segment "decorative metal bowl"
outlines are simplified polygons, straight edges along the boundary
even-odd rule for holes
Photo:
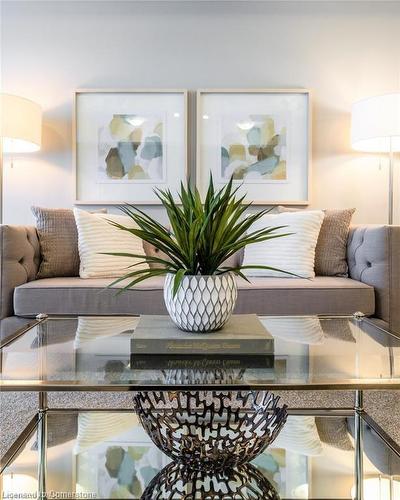
[[[163,383],[171,385],[181,385],[190,384],[194,385],[219,384],[234,384],[242,381],[245,373],[245,369],[225,369],[221,368],[213,369],[206,368],[206,369],[197,368],[191,369],[192,368],[184,369],[168,369],[162,371],[163,379]]]
[[[163,469],[160,473],[155,476],[142,495],[141,500],[165,500],[169,499],[190,500],[219,500],[223,499],[248,500],[280,500],[278,493],[268,480],[251,464],[245,464],[235,468],[215,473],[210,473],[189,469],[180,464],[172,462]]]
[[[144,428],[158,448],[175,461],[195,470],[212,471],[235,467],[251,460],[259,454],[274,441],[286,421],[287,415],[287,406],[278,407],[279,397],[267,391],[204,391],[170,391],[138,392],[134,394],[134,405]]]

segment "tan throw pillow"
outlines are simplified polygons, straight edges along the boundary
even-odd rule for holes
[[[41,249],[41,261],[37,275],[37,279],[56,277],[60,277],[79,276],[79,267],[78,236],[75,219],[72,209],[55,209],[32,206],[31,209],[36,219],[36,226]],[[106,209],[98,211],[101,213],[106,213]]]
[[[171,260],[168,256],[168,255],[163,252],[150,243],[143,240],[142,245],[143,243],[143,249],[147,257],[153,257],[162,259],[171,262]],[[160,269],[165,267],[162,263],[154,262],[150,262],[149,267],[153,269]]]
[[[329,338],[333,338],[339,340],[339,341],[356,343],[356,340],[353,335],[351,327],[351,321],[347,318],[338,318],[336,317],[333,321],[329,319],[325,319],[321,320],[321,326],[325,336]]]
[[[43,278],[73,276],[79,276],[79,265],[78,238],[75,220],[72,210],[68,209],[52,209],[37,207],[30,207],[36,219],[36,226],[41,249],[41,261],[37,275],[38,279]]]
[[[350,451],[354,449],[351,440],[346,417],[316,417],[315,420],[319,436],[322,442],[327,444],[335,448],[342,450]]]
[[[315,257],[315,271],[316,275],[325,276],[335,276],[348,277],[348,267],[346,255],[348,236],[351,220],[356,208],[350,209],[332,209],[324,210],[325,215],[319,235],[316,248]],[[278,213],[299,211],[294,209],[278,206]]]
[[[137,258],[107,255],[103,253],[129,253],[145,257],[141,238],[129,232],[121,230],[112,225],[111,221],[130,228],[139,228],[130,217],[123,215],[105,214],[92,214],[75,208],[74,213],[78,234],[78,242],[80,261],[79,274],[81,278],[117,278],[131,272],[150,268],[147,263],[143,263],[142,257]],[[133,269],[128,266],[136,265]]]

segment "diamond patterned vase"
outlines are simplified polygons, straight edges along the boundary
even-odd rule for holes
[[[173,291],[174,274],[167,274],[164,286],[164,298],[167,309],[173,322],[181,329],[185,331],[203,333],[218,330],[223,326],[230,316],[236,303],[237,295],[237,287],[235,278],[233,273],[227,273],[220,275],[207,275],[209,276],[198,275],[184,276],[177,293],[174,298]]]

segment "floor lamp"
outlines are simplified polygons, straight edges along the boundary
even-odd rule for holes
[[[41,146],[42,116],[42,111],[39,105],[27,99],[18,96],[7,94],[1,94],[0,97],[0,202],[0,223],[3,223],[3,153],[29,153],[39,150]]]
[[[394,169],[394,152],[400,152],[400,93],[389,94],[365,99],[355,103],[352,108],[351,140],[353,149],[360,151],[378,153],[389,153],[389,209],[388,220],[389,224],[393,224],[394,216],[394,193],[393,189]]]

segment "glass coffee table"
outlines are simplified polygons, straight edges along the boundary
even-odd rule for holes
[[[274,353],[261,365],[220,358],[209,364],[170,360],[148,364],[138,363],[130,354],[130,341],[138,321],[137,317],[39,317],[7,338],[2,344],[0,391],[31,391],[40,393],[38,413],[4,457],[2,468],[3,493],[31,482],[43,497],[56,498],[55,492],[63,492],[65,498],[221,499],[330,498],[378,499],[382,491],[390,500],[400,498],[400,449],[364,411],[362,394],[365,389],[400,389],[400,339],[361,315],[350,317],[262,317],[262,321],[274,338]],[[77,410],[48,408],[47,395],[51,391],[132,391],[133,410]],[[273,392],[287,390],[354,390],[354,408],[288,410],[288,415]]]

